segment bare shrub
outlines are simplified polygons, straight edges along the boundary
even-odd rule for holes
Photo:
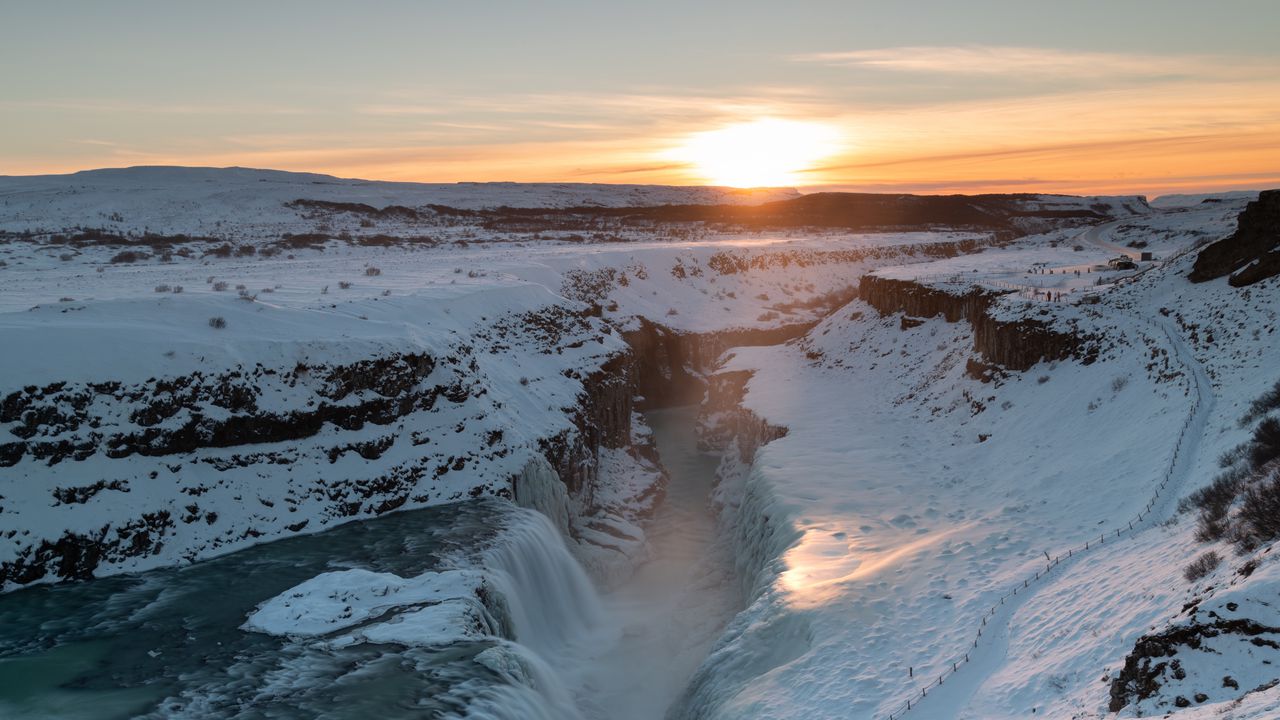
[[[340,289],[349,289],[352,287],[352,283],[345,281],[339,281],[338,285]]]
[[[247,290],[247,286],[243,284],[237,284],[234,288],[238,291],[242,291]]]
[[[1224,509],[1230,506],[1238,494],[1249,474],[1247,468],[1231,468],[1215,477],[1209,485],[1199,488],[1181,501],[1179,505],[1179,510],[1186,511],[1194,509],[1202,510],[1215,509]]]
[[[1124,389],[1127,385],[1129,380],[1129,376],[1116,376],[1111,383],[1111,388],[1114,393],[1118,393]]]
[[[1257,542],[1270,540],[1280,536],[1280,467],[1273,467],[1266,478],[1246,489],[1238,515],[1239,525],[1238,539],[1241,545],[1247,548],[1254,546]]]
[[[116,254],[108,261],[114,264],[121,263],[131,263],[148,258],[146,254],[130,250],[126,250]]]
[[[171,291],[174,294],[178,294],[183,292],[184,288],[182,285],[174,285]]]
[[[1224,468],[1229,468],[1237,464],[1246,458],[1249,452],[1249,443],[1246,442],[1224,452],[1219,456],[1218,461],[1219,467]]]
[[[212,290],[219,292],[224,291],[228,289],[228,283],[224,281],[218,281],[212,284]]]
[[[365,276],[377,276],[381,274],[381,271],[378,267],[370,266],[365,269]]]
[[[1216,551],[1210,550],[1203,553],[1185,568],[1184,573],[1184,578],[1190,582],[1194,582],[1206,576],[1218,567],[1221,561],[1220,557]]]
[[[1240,426],[1245,427],[1275,410],[1280,410],[1280,380],[1273,387],[1251,403],[1248,412],[1240,419]]]
[[[165,284],[161,284],[154,287],[154,292],[159,293],[168,293],[172,291],[172,286]]]
[[[1227,521],[1227,513],[1224,511],[1220,513],[1208,512],[1203,513],[1198,517],[1195,538],[1199,542],[1205,543],[1218,541],[1225,537],[1229,528]]]
[[[1267,463],[1280,457],[1280,420],[1273,418],[1265,418],[1257,427],[1251,440],[1252,444],[1249,453],[1249,460],[1254,469],[1260,468]]]
[[[227,325],[226,321],[223,317],[217,316],[219,317],[211,317],[208,322],[210,327],[216,329],[224,329]]]

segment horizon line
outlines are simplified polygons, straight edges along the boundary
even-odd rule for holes
[[[1169,196],[1217,195],[1259,192],[1269,189],[1266,184],[1248,187],[1210,188],[1159,193],[1150,193],[1138,191],[1120,192],[1017,191],[1009,190],[998,191],[960,192],[947,189],[956,185],[982,185],[980,181],[953,181],[939,180],[917,184],[905,183],[903,189],[886,189],[883,184],[868,184],[879,189],[852,189],[859,186],[837,183],[802,185],[741,187],[728,185],[686,183],[627,183],[573,180],[460,180],[444,181],[383,179],[367,177],[348,177],[315,170],[291,170],[268,167],[164,164],[142,164],[138,165],[91,167],[59,172],[16,174],[0,174],[0,179],[28,179],[72,176],[84,173],[155,169],[232,171],[237,170],[326,177],[341,181],[398,185],[583,185],[633,187],[705,188],[749,193],[769,191],[790,190],[801,195],[833,193],[888,195],[966,196],[989,195],[1054,195],[1074,197],[1103,196],[1137,197],[1150,201]],[[997,185],[1041,183],[1045,181],[1030,179],[991,179],[990,184]],[[1280,187],[1280,174],[1257,173],[1265,177],[1277,176],[1277,187]]]

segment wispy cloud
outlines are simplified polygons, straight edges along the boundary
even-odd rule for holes
[[[177,115],[242,115],[265,116],[278,115],[283,116],[308,114],[310,111],[301,107],[284,106],[211,103],[205,104],[179,103],[155,103],[98,99],[73,100],[69,99],[50,98],[40,99],[0,100],[0,107],[15,109],[50,110],[89,113]]]
[[[1168,55],[1079,51],[1039,47],[965,45],[961,46],[909,46],[807,54],[792,56],[793,61],[841,67],[872,69],[910,73],[987,76],[1031,76],[1070,79],[1114,78],[1119,77],[1199,76],[1258,72],[1257,63],[1215,56]]]

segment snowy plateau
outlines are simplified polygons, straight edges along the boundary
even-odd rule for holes
[[[1280,191],[1158,198],[1021,195],[920,196],[614,185],[384,183],[263,170],[147,167],[0,180],[0,718],[326,717],[924,719],[1172,717],[1280,718],[1280,423]]]

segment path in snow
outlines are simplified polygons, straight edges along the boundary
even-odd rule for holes
[[[1090,549],[1101,546],[1094,539],[1082,553],[1079,548],[1055,558],[1046,568],[1013,590],[1013,595],[1003,599],[983,618],[974,643],[955,659],[955,663],[945,677],[920,678],[925,693],[919,692],[887,716],[888,720],[897,720],[912,712],[913,716],[942,719],[954,717],[967,706],[973,696],[1006,661],[1009,647],[1010,621],[1019,608],[1047,584],[1042,580],[1060,573],[1062,567],[1081,561]],[[1157,488],[1147,509],[1126,529],[1114,530],[1103,536],[1117,540],[1131,539],[1142,532],[1157,527],[1176,511],[1176,499],[1195,465],[1194,461],[1214,403],[1212,388],[1208,375],[1179,337],[1168,320],[1153,321],[1134,317],[1163,332],[1177,359],[1187,372],[1191,391],[1192,410],[1175,446],[1175,455],[1164,480]]]

